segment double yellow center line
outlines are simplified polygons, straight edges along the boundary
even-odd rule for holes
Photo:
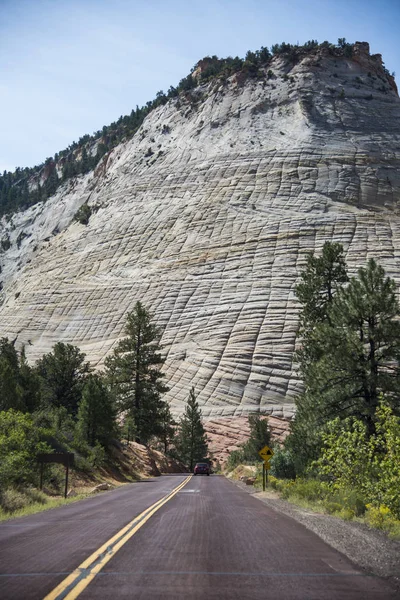
[[[46,596],[44,600],[72,600],[78,597],[107,563],[116,553],[155,513],[175,495],[189,482],[192,476],[190,475],[184,481],[165,496],[144,511],[136,517],[115,535],[104,544],[80,565],[51,592]]]

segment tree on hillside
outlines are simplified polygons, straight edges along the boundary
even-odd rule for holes
[[[306,266],[301,275],[301,281],[296,287],[296,295],[302,306],[300,317],[300,325],[298,335],[301,345],[296,354],[296,358],[300,368],[300,372],[307,390],[310,377],[308,370],[320,357],[323,352],[319,342],[318,335],[320,325],[325,323],[330,324],[330,308],[336,294],[348,280],[347,270],[342,245],[337,243],[325,242],[321,256],[317,257],[313,253],[308,256]]]
[[[26,411],[32,413],[40,406],[41,398],[40,379],[35,368],[30,366],[27,361],[24,348],[20,351],[19,364],[19,378],[22,390],[22,401]]]
[[[296,359],[298,363],[300,375],[303,379],[304,391],[296,400],[296,412],[295,417],[291,424],[291,434],[284,444],[292,454],[295,462],[297,471],[301,473],[308,463],[317,458],[321,442],[321,434],[316,407],[319,402],[319,396],[315,397],[312,392],[315,374],[315,366],[324,354],[323,339],[319,334],[320,327],[330,322],[329,310],[334,298],[344,283],[348,281],[347,270],[342,246],[337,243],[326,242],[323,247],[322,254],[318,257],[313,254],[308,255],[306,266],[301,275],[301,281],[296,287],[296,294],[302,306],[298,336],[300,346],[296,353]]]
[[[303,331],[315,325],[328,319],[328,308],[337,290],[341,288],[342,284],[348,281],[346,265],[342,245],[338,243],[325,242],[321,256],[317,257],[313,253],[308,256],[306,266],[304,270],[301,274],[301,281],[296,287],[296,295],[302,305],[301,319],[300,323]]]
[[[374,260],[370,259],[366,268],[359,269],[357,278],[352,278],[348,286],[337,294],[329,310],[329,323],[324,323],[318,328],[315,338],[323,352],[322,357],[309,368],[309,394],[318,399],[318,411],[322,420],[326,421],[337,416],[343,417],[352,416],[363,421],[371,434],[375,432],[375,415],[379,402],[379,396],[382,392],[396,412],[400,411],[398,396],[400,389],[399,361],[400,357],[400,312],[396,292],[396,284]]]
[[[0,410],[7,410],[11,408],[25,412],[33,412],[38,406],[40,399],[40,393],[38,379],[31,367],[29,367],[26,361],[24,349],[19,354],[13,343],[6,338],[0,339]]]
[[[164,454],[167,454],[170,447],[174,440],[176,431],[176,424],[172,416],[169,405],[165,402],[160,414],[160,422],[161,428],[160,433],[158,437],[162,444]]]
[[[42,402],[46,405],[53,407],[65,407],[70,415],[76,416],[81,398],[83,386],[90,371],[90,366],[88,362],[85,362],[85,354],[80,352],[79,348],[70,344],[66,344],[59,342],[53,347],[53,351],[45,355],[37,362],[36,369],[40,378],[42,394]]]
[[[112,355],[105,360],[107,378],[115,396],[119,411],[126,413],[134,419],[136,434],[136,441],[142,443],[148,443],[151,437],[161,433],[161,415],[165,405],[160,396],[168,390],[163,381],[164,376],[161,370],[165,361],[160,352],[160,330],[153,324],[151,315],[141,302],[137,302],[132,312],[128,313],[125,331],[127,337],[119,341]]]
[[[116,412],[109,392],[101,377],[97,374],[93,374],[88,376],[83,388],[82,394],[82,398],[79,404],[77,419],[77,426],[80,436],[92,446],[98,442],[104,446],[116,433]]]
[[[179,430],[176,444],[179,457],[185,463],[191,472],[196,462],[204,461],[208,453],[208,448],[206,434],[201,419],[201,411],[197,401],[194,386],[189,392],[189,397],[184,414],[181,418],[179,425]]]
[[[260,459],[258,452],[265,446],[269,446],[271,443],[271,432],[269,428],[268,418],[261,418],[260,415],[249,415],[248,420],[250,431],[250,436],[243,446],[243,455],[245,460],[255,461],[259,461]]]
[[[238,449],[231,452],[228,461],[228,467],[233,468],[243,463],[252,463],[259,462],[261,459],[258,453],[265,446],[271,446],[271,432],[269,426],[268,420],[266,417],[262,418],[259,414],[248,415],[248,420],[250,431],[249,437],[247,441],[240,445]]]
[[[351,279],[347,287],[339,289],[327,309],[327,318],[310,327],[303,338],[308,346],[301,365],[305,391],[296,401],[297,410],[286,445],[291,450],[300,471],[312,460],[317,460],[321,447],[321,437],[327,422],[338,417],[342,420],[348,417],[354,417],[365,424],[370,436],[375,433],[376,413],[381,393],[389,403],[396,414],[400,413],[399,393],[400,389],[399,361],[400,357],[400,315],[395,282],[385,275],[384,269],[371,258],[366,268],[359,269],[357,277]]]
[[[7,410],[11,408],[22,411],[26,410],[22,399],[22,390],[19,381],[19,361],[18,354],[13,344],[6,338],[0,339],[0,410]]]

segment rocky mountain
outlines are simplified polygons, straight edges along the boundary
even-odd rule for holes
[[[293,414],[293,399],[301,388],[293,359],[299,307],[293,290],[309,251],[320,250],[326,240],[342,242],[351,272],[374,256],[396,280],[400,280],[400,101],[394,79],[384,70],[381,55],[370,55],[367,43],[356,43],[350,56],[337,56],[322,47],[293,59],[279,54],[253,77],[241,71],[227,78],[217,77],[201,84],[201,72],[208,64],[202,60],[193,75],[200,84],[152,110],[134,136],[107,153],[92,172],[67,180],[50,199],[1,221],[1,280],[0,334],[24,345],[28,359],[34,361],[60,340],[79,346],[98,368],[123,333],[126,314],[138,299],[150,308],[163,331],[162,342],[167,359],[165,368],[173,411],[180,413],[192,385],[196,388],[204,416],[214,423],[256,411],[287,419]],[[92,213],[86,226],[74,220],[75,212],[86,203]]]

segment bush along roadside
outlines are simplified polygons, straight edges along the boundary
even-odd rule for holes
[[[323,512],[347,520],[356,520],[364,522],[372,528],[378,529],[387,533],[391,539],[400,539],[400,522],[386,505],[367,503],[363,497],[353,488],[342,488],[337,491],[325,482],[312,478],[308,479],[284,480],[269,476],[268,487],[279,492],[280,497],[292,503],[318,512]],[[261,487],[262,483],[256,479],[256,485]]]
[[[311,463],[309,467],[303,475],[296,474],[295,461],[290,447],[274,445],[274,455],[271,460],[268,481],[269,489],[276,490],[282,498],[300,506],[347,520],[360,520],[372,528],[379,529],[387,533],[391,539],[400,539],[400,419],[385,400],[381,399],[375,415],[375,431],[371,436],[365,423],[353,417],[342,420],[336,419],[328,423],[322,436],[322,443],[319,458]],[[255,477],[254,485],[258,488],[262,488],[262,471],[260,462],[251,465],[245,460],[237,464],[238,450],[227,464],[229,476],[238,479],[244,479],[243,475]]]

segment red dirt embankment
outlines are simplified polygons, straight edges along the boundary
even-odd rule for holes
[[[214,460],[218,460],[222,466],[226,462],[231,452],[238,449],[240,445],[248,440],[250,432],[248,418],[244,417],[223,417],[204,421],[204,425],[209,441],[209,448]],[[272,433],[273,439],[283,442],[289,431],[289,421],[284,419],[268,416],[268,420]]]

